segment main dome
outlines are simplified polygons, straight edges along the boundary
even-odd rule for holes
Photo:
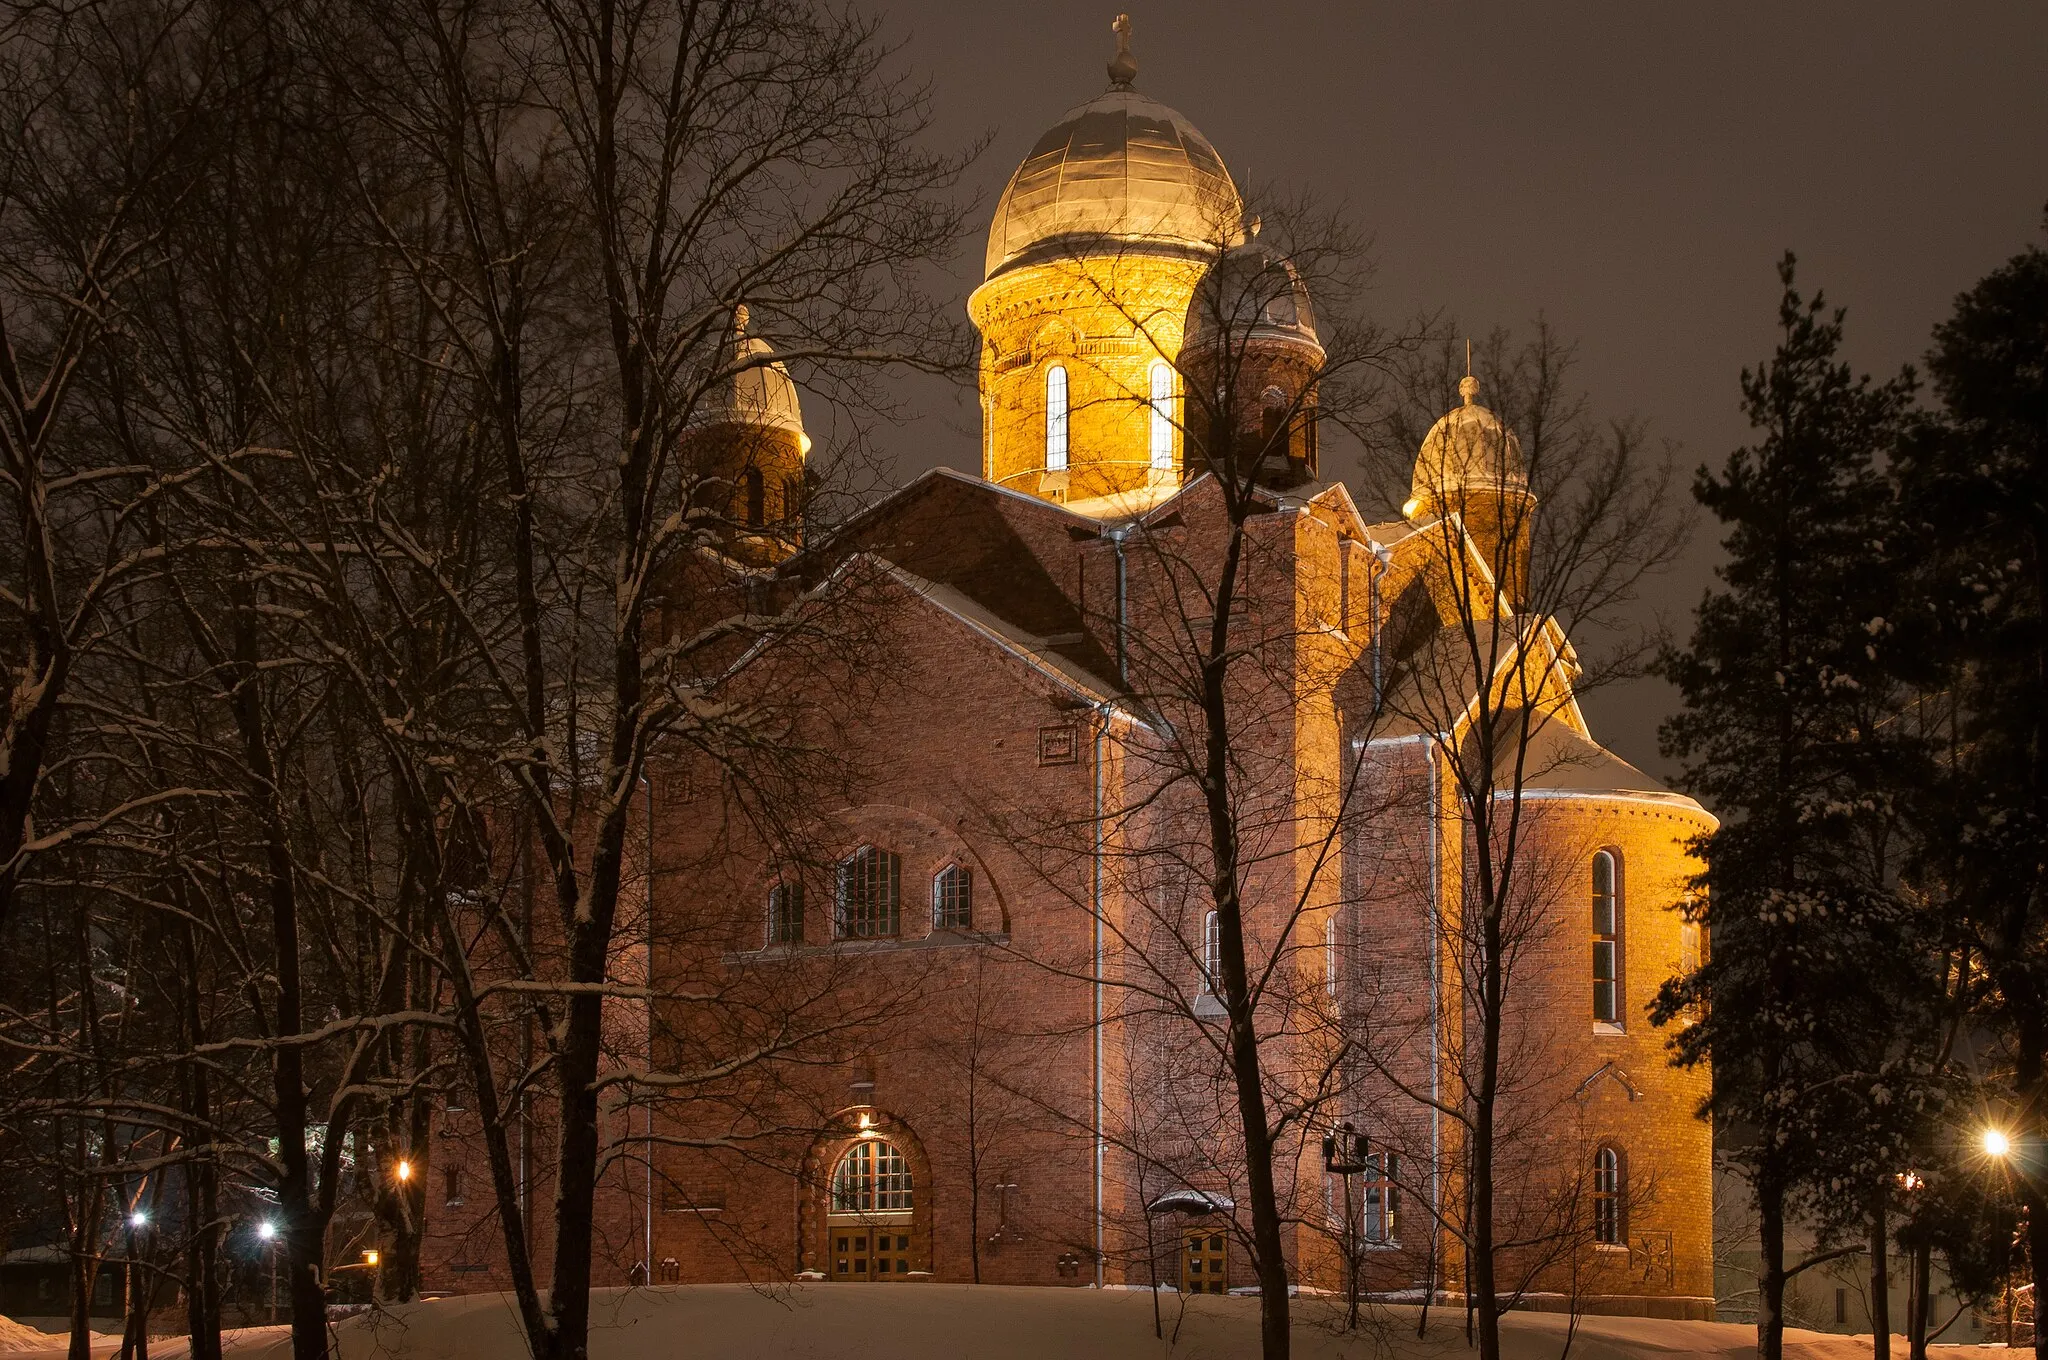
[[[1127,87],[1115,87],[1072,110],[1042,136],[1009,181],[996,208],[986,252],[986,278],[1015,266],[1102,245],[1163,247],[1178,252],[1213,253],[1219,245],[1235,243],[1243,209],[1238,192],[1215,148],[1182,114]]]

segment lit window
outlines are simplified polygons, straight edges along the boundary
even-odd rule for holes
[[[1389,1245],[1396,1241],[1396,1224],[1398,1208],[1398,1156],[1391,1153],[1376,1153],[1368,1156],[1362,1182],[1362,1237],[1365,1242],[1376,1245]]]
[[[1221,939],[1219,914],[1211,909],[1205,919],[1202,976],[1202,991],[1206,994],[1216,994],[1220,979]]]
[[[1069,438],[1069,406],[1068,375],[1064,366],[1054,365],[1046,371],[1045,466],[1047,471],[1062,471],[1068,468]]]
[[[1593,1220],[1594,1241],[1603,1245],[1619,1245],[1622,1241],[1622,1164],[1618,1150],[1610,1146],[1600,1146],[1594,1155]]]
[[[1612,852],[1602,850],[1594,855],[1592,863],[1592,963],[1593,1019],[1606,1023],[1619,1023],[1620,1012],[1618,959],[1620,919],[1617,892],[1617,863]]]
[[[904,1156],[894,1144],[879,1139],[864,1139],[852,1145],[840,1159],[834,1171],[831,1184],[832,1213],[854,1213],[902,1211],[913,1208],[912,1179]]]
[[[969,868],[958,865],[948,865],[933,878],[933,929],[970,929],[972,922],[972,874]]]
[[[1150,464],[1154,470],[1169,470],[1174,466],[1173,371],[1165,362],[1154,362],[1150,372]]]
[[[895,936],[900,932],[900,857],[868,844],[839,864],[837,930],[841,938],[865,938]]]
[[[790,881],[777,883],[770,888],[768,906],[768,944],[773,945],[785,945],[802,943],[804,926],[803,920],[804,906],[803,890],[801,882]]]

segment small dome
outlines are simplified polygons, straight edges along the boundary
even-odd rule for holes
[[[1312,362],[1320,364],[1323,355],[1309,293],[1292,264],[1260,238],[1258,220],[1251,221],[1244,242],[1228,251],[1205,276],[1192,298],[1184,329],[1184,350],[1197,350],[1215,345],[1219,329],[1231,332],[1236,342],[1267,341],[1293,345],[1307,351]]]
[[[1517,436],[1490,410],[1475,403],[1480,384],[1468,374],[1459,384],[1463,405],[1437,420],[1424,440],[1415,465],[1410,498],[1402,513],[1412,516],[1439,504],[1442,500],[1466,488],[1527,493],[1528,477]]]
[[[780,429],[797,434],[801,450],[807,453],[811,442],[804,429],[797,388],[784,365],[771,357],[775,351],[765,340],[748,334],[749,310],[743,305],[736,309],[731,345],[724,359],[731,373],[721,391],[706,395],[691,426],[731,424]]]
[[[985,276],[992,277],[1010,267],[1052,258],[1094,241],[1196,254],[1214,252],[1225,224],[1236,224],[1243,214],[1238,192],[1213,145],[1179,112],[1121,85],[1068,112],[1060,123],[1043,135],[1012,177],[996,208],[987,247]]]

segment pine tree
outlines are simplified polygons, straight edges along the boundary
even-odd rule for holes
[[[1799,295],[1790,254],[1781,263],[1780,341],[1773,359],[1742,376],[1745,410],[1761,438],[1733,454],[1718,476],[1702,468],[1694,494],[1727,528],[1722,584],[1700,603],[1690,648],[1665,658],[1684,705],[1663,731],[1666,751],[1685,762],[1690,788],[1725,820],[1701,847],[1705,870],[1695,909],[1711,931],[1711,958],[1695,972],[1666,986],[1652,1011],[1659,1024],[1696,1018],[1673,1033],[1674,1062],[1713,1064],[1712,1113],[1734,1141],[1732,1156],[1754,1190],[1762,1235],[1757,1348],[1765,1360],[1781,1356],[1784,1294],[1790,1276],[1836,1251],[1787,1267],[1784,1239],[1787,1214],[1806,1208],[1839,1225],[1903,1164],[1902,1067],[1886,1032],[1886,1008],[1916,980],[1893,975],[1917,966],[1904,941],[1912,925],[1888,862],[1898,724],[1888,723],[1896,683],[1888,654],[1898,633],[1896,555],[1887,544],[1893,501],[1881,464],[1899,435],[1913,399],[1911,375],[1875,385],[1838,360],[1844,318]]]
[[[2037,1300],[2048,1293],[2048,1166],[2041,1155],[2048,1126],[2048,250],[2033,246],[2010,260],[1958,299],[1952,317],[1938,328],[1928,364],[1943,410],[1939,430],[1913,444],[1902,461],[1901,478],[1927,550],[1927,572],[1955,661],[1956,755],[1950,768],[1944,885],[1955,904],[1965,950],[1985,989],[1983,1016],[1997,1037],[2005,1108],[1995,1112],[2013,1146],[2007,1165],[1975,1167],[2024,1209],[2024,1246]],[[2035,1354],[2048,1360],[2048,1336],[2036,1325]]]

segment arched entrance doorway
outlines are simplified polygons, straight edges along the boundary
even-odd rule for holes
[[[815,1276],[838,1282],[896,1282],[930,1277],[930,1189],[928,1167],[920,1145],[901,1122],[868,1108],[847,1113],[840,1129],[820,1140],[813,1153],[814,1190],[805,1215],[806,1263]]]

